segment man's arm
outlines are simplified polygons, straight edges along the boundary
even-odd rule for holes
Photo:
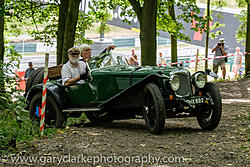
[[[100,54],[106,53],[108,51],[112,50],[117,46],[113,45],[110,45],[110,46],[103,50]]]
[[[137,60],[132,56],[129,57],[134,61],[137,62]]]
[[[215,52],[218,46],[217,44],[212,50],[212,53]]]
[[[74,84],[80,80],[81,80],[80,77],[75,77],[77,78],[69,79],[67,80],[64,85],[67,86],[73,85]]]

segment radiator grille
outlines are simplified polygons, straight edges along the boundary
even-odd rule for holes
[[[190,77],[189,75],[185,73],[180,73],[182,74],[177,74],[180,80],[180,86],[176,93],[177,96],[179,96],[183,97],[192,95],[192,89],[190,81]]]

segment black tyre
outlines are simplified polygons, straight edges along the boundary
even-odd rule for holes
[[[214,104],[212,105],[206,105],[199,111],[197,116],[197,120],[201,128],[205,130],[212,130],[216,128],[219,124],[221,118],[222,112],[222,107],[221,96],[218,88],[215,84],[211,83],[206,83],[205,87],[202,89],[201,89],[203,96],[210,97],[212,100]]]
[[[49,95],[47,95],[45,111],[45,128],[50,127],[55,127],[59,128],[62,127],[63,124],[65,119],[64,120],[64,116],[61,111],[58,105],[54,99]],[[38,114],[37,108],[40,107],[41,109],[42,97],[41,93],[36,93],[38,94],[34,95],[30,103],[29,110],[31,120],[35,123],[40,124],[40,117]]]
[[[91,122],[92,123],[96,124],[111,123],[114,119],[111,113],[109,112],[103,111],[101,112],[86,112],[85,114],[87,117]]]
[[[44,70],[44,67],[41,67],[37,69],[30,75],[28,82],[27,82],[25,90],[26,93],[26,95],[29,90],[33,85],[32,84],[34,79],[36,78],[37,74]]]
[[[32,86],[42,83],[43,83],[44,75],[44,71],[43,70],[39,72],[33,80]]]
[[[163,98],[161,93],[157,85],[153,83],[150,83],[146,85],[144,89],[144,101],[143,114],[145,121],[147,127],[150,132],[154,134],[159,134],[163,132],[164,131],[165,123],[165,107]]]

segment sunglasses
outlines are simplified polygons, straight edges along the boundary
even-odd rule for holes
[[[72,53],[72,55],[79,55],[78,51],[77,53]]]

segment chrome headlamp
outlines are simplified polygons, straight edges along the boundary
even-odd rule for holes
[[[177,75],[173,75],[170,79],[170,84],[173,91],[177,91],[179,89],[180,85],[180,80],[178,76]]]
[[[196,73],[193,78],[193,83],[196,87],[201,88],[203,88],[204,87],[206,82],[205,79],[205,74],[201,73]]]

